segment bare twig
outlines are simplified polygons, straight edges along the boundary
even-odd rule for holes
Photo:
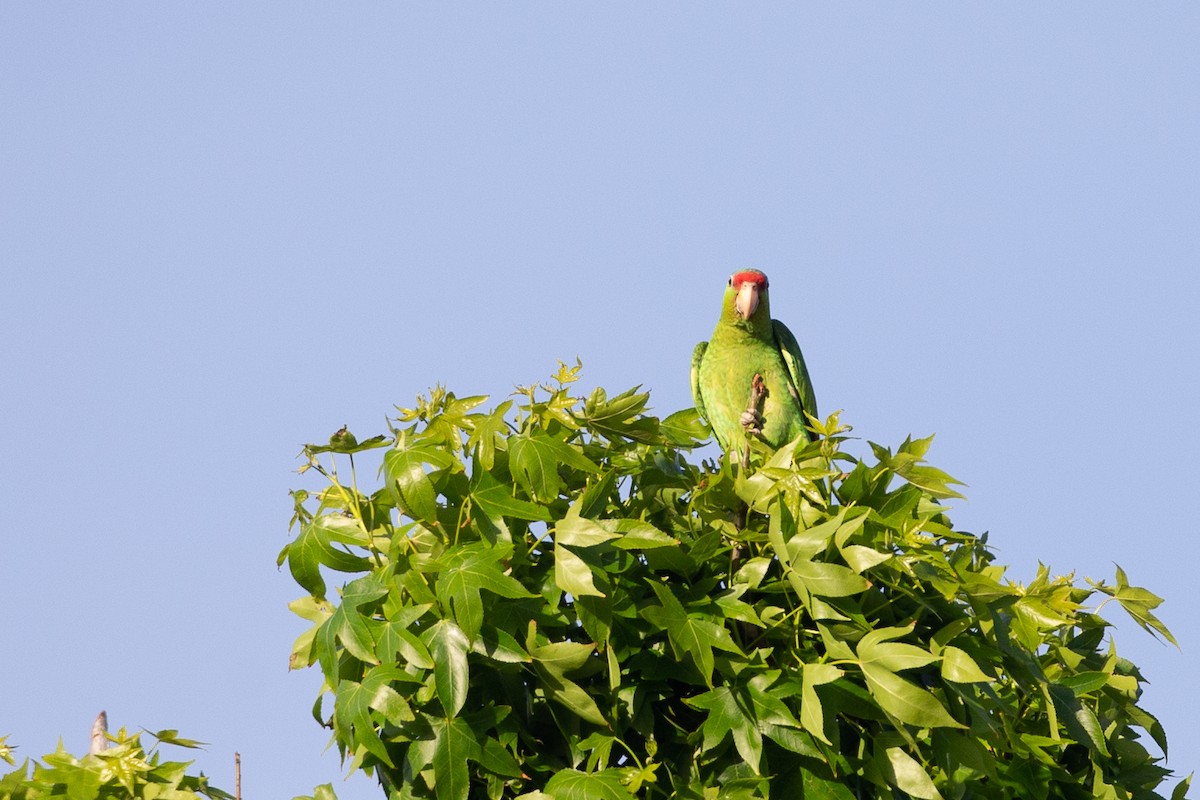
[[[103,709],[96,718],[93,724],[90,739],[89,754],[96,754],[105,751],[108,747],[108,743],[107,733],[108,729],[106,712]]]
[[[241,800],[241,764],[240,753],[235,752],[235,800]]]

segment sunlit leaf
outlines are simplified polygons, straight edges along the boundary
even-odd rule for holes
[[[476,735],[462,719],[431,719],[435,735],[435,744],[432,762],[438,798],[448,798],[452,800],[464,800],[468,797],[469,785],[468,759],[478,761],[481,751]]]
[[[858,594],[868,589],[871,583],[852,570],[841,565],[822,562],[802,560],[793,560],[789,566],[788,577],[803,590],[818,595],[829,597],[842,597]]]
[[[468,639],[461,629],[452,621],[442,620],[430,628],[422,638],[434,661],[435,684],[437,696],[447,716],[455,716],[463,707],[468,692],[469,669],[467,661]]]
[[[685,447],[691,447],[702,443],[711,436],[711,430],[694,407],[673,413],[662,420],[659,431],[669,442]]]
[[[532,497],[541,502],[548,502],[558,496],[562,481],[558,471],[561,465],[589,472],[600,472],[600,468],[573,446],[551,436],[536,434],[518,434],[509,439],[510,464],[519,482]]]
[[[885,669],[893,672],[918,668],[938,660],[939,658],[923,648],[913,645],[891,641],[881,641],[873,636],[880,632],[877,630],[864,636],[860,641],[857,648],[859,658],[866,662],[871,662]]]
[[[871,694],[883,709],[900,721],[923,728],[942,727],[964,727],[952,718],[933,694],[910,683],[884,667],[874,663],[866,662],[861,667]]]
[[[436,521],[437,504],[436,492],[424,466],[428,464],[443,468],[451,463],[451,457],[444,452],[430,447],[410,447],[390,450],[384,455],[384,473],[390,486],[396,493],[396,502],[403,512],[416,520]]]
[[[671,536],[646,521],[634,519],[610,519],[608,520],[599,520],[598,524],[607,531],[616,534],[616,538],[612,542],[613,546],[628,550],[643,550],[666,547],[671,547],[679,545],[679,540]]]
[[[477,542],[461,547],[434,563],[439,572],[436,587],[437,594],[442,603],[452,607],[459,626],[469,639],[473,640],[478,634],[483,622],[483,605],[480,593],[482,589],[502,597],[516,599],[534,596],[522,584],[503,572],[500,565],[511,556],[512,546],[502,544],[494,546],[487,542]]]
[[[628,800],[631,796],[624,786],[622,774],[617,770],[606,770],[596,773],[586,773],[572,769],[564,769],[555,773],[545,786],[545,795],[553,800]]]
[[[555,527],[555,541],[561,545],[568,545],[576,547],[587,547],[605,543],[617,538],[619,534],[607,530],[597,521],[579,516],[576,505],[571,510]]]
[[[888,747],[886,751],[886,762],[887,776],[890,783],[909,795],[922,800],[941,800],[942,796],[924,768],[903,749],[899,747]]]
[[[484,470],[491,470],[494,466],[497,445],[505,440],[506,436],[511,432],[506,417],[513,404],[513,400],[506,400],[499,405],[489,414],[472,415],[470,418],[473,424],[467,447],[475,452]]]
[[[656,441],[658,437],[659,423],[658,419],[642,415],[649,397],[648,393],[638,393],[639,387],[634,387],[609,399],[604,389],[597,388],[586,400],[582,414],[577,415],[577,419],[591,429],[611,439],[627,438],[636,441],[648,443]]]
[[[474,486],[470,495],[471,499],[486,514],[493,517],[509,517],[517,519],[550,521],[551,517],[550,513],[544,506],[515,498],[509,489],[502,485],[486,469],[480,469],[473,478]]]
[[[994,680],[983,672],[969,654],[957,647],[947,646],[942,651],[941,676],[947,680],[959,683],[987,682]]]
[[[554,576],[556,585],[565,592],[575,597],[592,596],[605,596],[595,585],[593,575],[590,567],[581,557],[564,545],[559,544],[554,549],[555,557],[554,561],[555,571]]]

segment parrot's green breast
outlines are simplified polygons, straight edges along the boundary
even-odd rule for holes
[[[805,419],[799,402],[794,396],[788,371],[778,346],[773,339],[766,341],[741,327],[718,328],[704,350],[698,369],[698,387],[705,414],[720,445],[727,451],[745,442],[745,434],[740,421],[741,415],[748,407],[754,375],[761,374],[767,389],[761,411],[763,420],[762,437],[772,447],[780,447],[805,432]]]

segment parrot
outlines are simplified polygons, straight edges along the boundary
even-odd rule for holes
[[[694,348],[691,371],[692,396],[698,413],[709,423],[723,452],[746,448],[748,432],[776,449],[802,435],[809,439],[805,415],[817,416],[815,396],[808,370],[796,338],[782,322],[771,319],[767,276],[757,269],[745,269],[732,274],[724,293],[720,317],[709,342],[701,342]]]

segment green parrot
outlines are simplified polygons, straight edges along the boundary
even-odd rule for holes
[[[720,318],[709,342],[700,342],[694,349],[691,372],[692,393],[697,410],[709,423],[723,451],[742,450],[746,442],[746,433],[756,434],[770,446],[777,448],[802,435],[807,436],[805,413],[816,416],[817,408],[811,381],[797,340],[784,324],[770,317],[767,275],[757,270],[743,270],[732,275],[724,294]],[[756,374],[761,376],[761,397],[755,405],[751,403]]]

